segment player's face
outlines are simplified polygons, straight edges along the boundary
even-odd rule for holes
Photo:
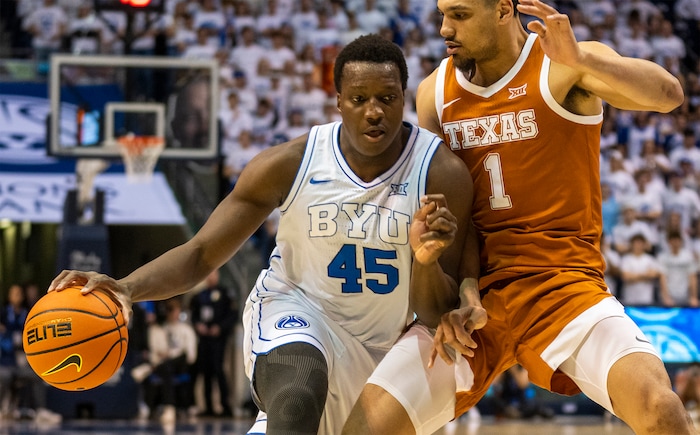
[[[365,159],[370,158],[374,159],[383,157],[387,159],[398,157],[403,147],[401,133],[404,104],[404,93],[402,89],[399,68],[390,62],[380,64],[369,62],[352,62],[344,65],[341,86],[341,91],[338,95],[338,108],[341,113],[343,124],[341,132],[341,149],[346,156],[353,155]]]
[[[452,57],[456,66],[463,70],[468,69],[473,61],[483,62],[496,56],[498,52],[496,44],[496,23],[499,13],[491,0],[438,0],[437,6],[443,18],[440,33],[444,39],[447,47],[446,53]]]

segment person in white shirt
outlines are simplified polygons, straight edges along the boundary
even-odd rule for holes
[[[176,385],[178,376],[190,374],[192,364],[196,362],[198,341],[195,330],[189,322],[181,320],[182,308],[182,303],[179,297],[175,297],[162,302],[165,313],[164,321],[151,324],[148,328],[148,362],[133,368],[131,372],[132,378],[138,383],[143,383],[145,400],[152,412],[159,406],[163,406],[160,418],[163,423],[174,423],[176,416],[176,405],[186,408],[194,404],[193,397],[189,396],[189,387],[185,386],[179,391]],[[177,403],[177,398],[181,398],[181,403]],[[157,380],[150,376],[157,376]]]
[[[698,270],[696,261],[691,251],[684,246],[682,235],[678,232],[672,232],[667,235],[668,250],[660,252],[657,258],[661,268],[660,283],[660,299],[663,304],[667,306],[687,306],[698,307],[698,281],[697,276]]]
[[[686,56],[686,49],[685,42],[679,36],[675,35],[672,22],[668,20],[663,20],[661,24],[660,34],[656,35],[651,38],[651,43],[654,53],[654,61],[663,66],[673,66],[672,72],[676,74],[680,72],[680,64]]]
[[[655,303],[655,290],[658,279],[660,275],[660,267],[654,256],[646,252],[647,241],[642,234],[636,234],[631,239],[631,248],[630,252],[622,256],[620,264],[620,269],[622,281],[620,301],[625,305],[650,305]]]
[[[389,19],[387,15],[376,8],[376,0],[365,0],[365,7],[357,13],[357,20],[361,28],[367,33],[379,33],[381,29],[389,26]]]
[[[682,146],[674,149],[670,152],[669,157],[671,164],[675,169],[679,169],[681,160],[686,159],[690,160],[692,163],[694,168],[700,168],[700,149],[696,146],[697,142],[695,132],[692,127],[687,127],[683,129],[683,135]]]
[[[210,60],[215,58],[217,51],[217,46],[213,45],[209,43],[210,32],[208,28],[201,27],[197,29],[196,43],[186,46],[181,55],[182,59],[201,60]]]
[[[635,206],[628,202],[623,202],[621,209],[621,219],[612,229],[612,238],[611,242],[614,249],[622,254],[628,253],[631,249],[632,238],[636,235],[640,234],[644,236],[645,244],[646,242],[645,251],[650,252],[655,244],[657,237],[656,231],[647,223],[637,218],[637,211]]]
[[[35,56],[38,61],[46,61],[51,53],[58,51],[61,47],[62,39],[66,34],[68,26],[68,18],[64,11],[57,5],[55,0],[44,0],[42,6],[29,13],[26,17],[22,27],[32,35],[32,46],[35,51]]]
[[[240,40],[231,50],[230,60],[235,70],[240,70],[248,77],[254,77],[257,72],[258,64],[261,59],[266,56],[265,50],[261,45],[257,43],[257,37],[255,28],[247,26],[241,29]]]
[[[664,209],[668,211],[673,210],[678,211],[681,215],[681,224],[683,232],[689,232],[693,220],[700,217],[700,197],[696,191],[684,186],[683,174],[679,171],[673,171],[669,177],[668,188],[664,195]]]

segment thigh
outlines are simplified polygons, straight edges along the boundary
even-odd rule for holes
[[[571,356],[562,363],[559,369],[576,383],[583,393],[609,411],[614,414],[609,387],[609,376],[614,365],[624,357],[633,354],[647,355],[647,357],[640,357],[640,361],[650,362],[658,375],[662,375],[659,381],[668,376],[656,351],[636,324],[627,316],[623,315],[604,318],[591,327],[588,334]],[[639,372],[639,379],[645,378],[646,364],[638,366]],[[633,382],[635,377],[631,373],[627,373],[626,382]]]
[[[473,385],[473,375],[468,363],[464,358],[458,357],[456,364],[448,365],[441,359],[437,358],[432,368],[426,367],[432,352],[433,336],[428,328],[420,324],[414,324],[398,341],[379,364],[367,382],[380,388],[369,387],[362,393],[367,395],[366,402],[371,403],[374,408],[367,416],[369,425],[377,433],[390,433],[397,427],[403,427],[407,422],[402,422],[407,416],[417,434],[432,433],[455,417],[456,389],[467,390]]]

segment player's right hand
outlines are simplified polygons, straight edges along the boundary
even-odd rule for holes
[[[450,352],[449,348],[454,349],[456,353],[469,357],[475,356],[473,349],[477,348],[477,343],[471,336],[474,330],[483,328],[487,322],[487,314],[485,309],[480,306],[465,306],[453,310],[443,314],[433,339],[433,350],[428,365],[429,368],[433,366],[435,360],[438,355],[449,365],[452,365],[454,361],[451,355],[455,352]]]
[[[121,284],[116,280],[108,275],[95,272],[87,272],[75,270],[63,270],[53,279],[48,288],[48,292],[55,291],[59,291],[74,286],[83,286],[81,293],[86,294],[96,289],[104,290],[120,306],[127,326],[130,320],[132,312],[132,304],[130,295],[126,286]]]

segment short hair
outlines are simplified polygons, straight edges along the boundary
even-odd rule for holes
[[[359,37],[348,44],[343,48],[335,60],[334,71],[334,84],[337,92],[341,92],[341,84],[343,71],[345,64],[353,62],[394,63],[399,70],[403,90],[407,88],[408,71],[405,59],[403,53],[398,45],[376,34],[368,34]]]

